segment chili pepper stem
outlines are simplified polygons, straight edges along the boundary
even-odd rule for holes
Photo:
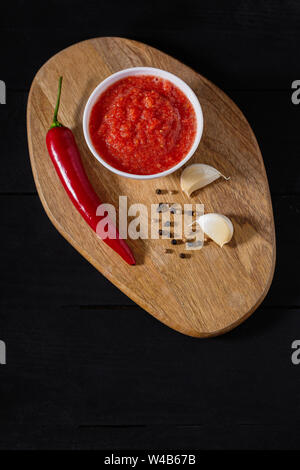
[[[61,76],[59,79],[58,93],[57,98],[56,106],[55,107],[53,119],[50,129],[57,127],[63,127],[63,125],[57,119],[60,102],[61,91],[62,87],[62,81],[63,77]]]

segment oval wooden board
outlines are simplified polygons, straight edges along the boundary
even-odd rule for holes
[[[142,43],[120,38],[97,38],[78,43],[62,51],[50,59],[37,73],[29,94],[27,114],[28,138],[31,163],[37,190],[45,210],[58,231],[92,264],[106,277],[130,298],[163,323],[185,334],[197,337],[214,336],[228,331],[242,322],[256,309],[267,293],[273,276],[275,260],[275,235],[272,208],[267,178],[261,154],[255,137],[246,119],[234,103],[218,88],[198,73],[171,57]],[[90,154],[83,137],[82,118],[85,104],[91,92],[101,81],[114,72],[133,66],[154,66],[176,74],[189,84],[199,98],[204,113],[204,133],[200,144],[191,162],[202,162],[212,165],[231,178],[230,182],[218,181],[203,189],[190,200],[180,191],[179,184],[180,171],[161,180],[143,181],[130,180],[114,175],[106,169]],[[135,203],[151,204],[161,202],[204,202],[206,212],[218,212],[231,217],[235,230],[234,239],[221,249],[211,241],[188,259],[178,258],[183,246],[174,247],[174,254],[165,254],[164,249],[171,246],[169,240],[128,240],[137,260],[137,265],[133,267],[127,265],[95,235],[76,211],[65,193],[47,153],[45,138],[51,120],[56,99],[58,78],[62,73],[64,80],[59,119],[74,132],[88,176],[103,202],[111,202],[117,207],[119,195],[128,195],[128,205]],[[176,195],[156,196],[156,187],[179,190]]]

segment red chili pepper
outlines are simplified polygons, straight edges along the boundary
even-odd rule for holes
[[[60,123],[57,118],[60,100],[62,81],[62,77],[60,77],[57,101],[55,109],[53,121],[51,127],[47,133],[46,142],[49,154],[55,167],[57,173],[68,195],[75,207],[92,229],[97,233],[97,225],[104,216],[97,216],[96,211],[101,202],[88,179],[83,166],[78,148],[75,139],[71,130]],[[120,238],[119,234],[112,222],[109,222],[107,232],[116,236],[103,238],[103,241],[122,257],[129,265],[135,265],[135,260],[133,254],[124,240]]]

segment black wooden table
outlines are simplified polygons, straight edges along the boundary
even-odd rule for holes
[[[6,341],[7,365],[0,365],[0,449],[139,449],[143,448],[266,449],[299,448],[300,428],[300,366],[292,363],[292,342],[300,338],[300,296],[299,273],[300,221],[300,106],[292,104],[292,82],[300,77],[300,4],[296,1],[174,1],[129,2],[121,1],[51,1],[37,3],[11,0],[1,5],[0,24],[0,77],[7,85],[7,104],[0,106],[1,165],[0,180],[1,226],[1,285],[0,340]],[[107,35],[127,37],[147,43],[172,55],[191,66],[222,88],[244,112],[256,135],[263,155],[269,179],[274,209],[277,241],[277,264],[273,284],[267,297],[254,315],[239,328],[224,336],[207,340],[198,340],[186,337],[163,326],[137,306],[107,281],[60,236],[45,215],[35,189],[28,157],[26,133],[26,105],[29,87],[38,68],[51,56],[63,48],[83,39]]]

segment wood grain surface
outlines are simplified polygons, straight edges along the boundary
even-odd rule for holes
[[[198,337],[212,336],[226,332],[239,324],[253,312],[267,294],[273,275],[275,260],[275,237],[272,208],[263,161],[253,132],[239,109],[221,90],[191,69],[168,55],[141,43],[119,38],[99,38],[82,42],[68,48],[53,57],[39,70],[32,84],[27,107],[28,140],[32,168],[38,193],[49,218],[64,237],[105,276],[128,296],[163,323],[185,334]],[[82,115],[85,104],[92,90],[105,78],[118,70],[134,66],[154,66],[174,73],[187,82],[197,94],[203,109],[204,119],[204,132],[200,145],[191,162],[201,162],[213,165],[223,173],[232,177],[229,183],[218,181],[199,192],[190,200],[180,192],[174,196],[158,196],[154,193],[157,186],[168,189],[179,188],[180,171],[164,179],[145,182],[125,179],[112,174],[98,163],[90,153],[85,143],[82,130]],[[231,217],[236,232],[231,243],[221,249],[212,242],[186,260],[178,258],[183,247],[175,247],[172,256],[163,252],[170,242],[166,240],[128,240],[137,260],[137,266],[129,267],[101,242],[76,212],[59,181],[46,150],[45,136],[50,123],[56,98],[58,75],[65,76],[59,119],[74,132],[88,176],[103,202],[110,202],[118,206],[118,195],[128,195],[128,204],[138,203],[177,202],[182,203],[203,202],[206,212],[219,212]]]

